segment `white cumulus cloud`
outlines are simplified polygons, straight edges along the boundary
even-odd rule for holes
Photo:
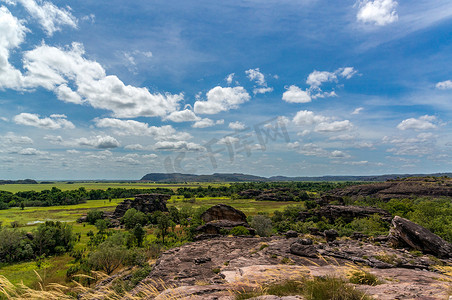
[[[40,151],[34,148],[26,148],[19,150],[17,153],[21,155],[35,155],[46,154],[46,152]]]
[[[206,149],[202,146],[198,144],[189,142],[181,141],[161,141],[156,143],[154,147],[156,150],[173,151],[185,150],[188,151],[202,151]]]
[[[24,41],[26,33],[28,30],[21,21],[11,14],[9,10],[5,7],[1,5],[0,10],[0,90],[5,88],[22,89],[23,81],[21,72],[13,67],[9,62],[10,51],[16,48]]]
[[[452,82],[451,80],[447,80],[445,81],[439,82],[436,84],[436,88],[438,89],[442,89],[444,90],[448,89],[452,89]]]
[[[62,30],[62,26],[68,26],[73,28],[77,28],[77,19],[72,15],[70,11],[70,7],[64,8],[59,8],[50,2],[46,1],[38,0],[17,0],[17,2],[21,3],[29,14],[40,23],[46,33],[50,36],[52,36],[54,32]],[[9,0],[10,3],[17,3],[13,0]]]
[[[158,140],[165,140],[169,139],[178,140],[186,140],[191,138],[190,134],[182,132],[177,132],[172,126],[168,125],[163,126],[159,127],[155,126],[150,126],[146,123],[141,122],[133,120],[123,120],[111,118],[104,118],[102,119],[96,119],[94,120],[97,127],[102,128],[111,128],[115,129],[115,134],[120,135],[148,136],[152,136]]]
[[[201,118],[197,116],[196,115],[193,111],[192,111],[188,109],[184,109],[186,110],[172,112],[172,113],[163,119],[168,120],[175,122],[180,122],[199,121]]]
[[[76,91],[83,100],[95,108],[105,109],[113,111],[114,116],[124,118],[143,116],[151,117],[156,116],[162,117],[178,109],[179,103],[183,98],[182,94],[174,95],[170,94],[150,93],[147,89],[124,84],[117,76],[111,75],[107,76],[102,66],[96,62],[83,58],[84,50],[81,44],[73,43],[71,48],[67,50],[43,45],[25,54],[24,67],[27,71],[28,78],[27,83],[31,86],[41,86],[51,90],[55,89],[57,86],[67,84],[67,80],[72,80],[77,87]],[[70,91],[65,87],[66,92]]]
[[[194,128],[205,128],[214,126],[216,123],[212,120],[208,118],[204,118],[196,122],[191,126]]]
[[[2,143],[3,144],[13,145],[24,144],[33,144],[33,140],[30,138],[26,136],[18,136],[11,132],[9,132],[5,135],[4,136],[0,136],[0,140]]]
[[[313,72],[309,74],[306,83],[312,87],[319,87],[323,83],[327,82],[336,81],[338,76],[334,73],[326,71],[320,71],[314,70]]]
[[[246,128],[245,124],[241,123],[243,122],[235,121],[237,122],[230,122],[228,126],[230,129],[237,130],[242,130]]]
[[[225,79],[228,84],[228,85],[232,84],[234,76],[235,76],[235,73],[232,73],[228,75]]]
[[[250,96],[247,92],[243,87],[223,87],[217,86],[212,89],[206,93],[207,101],[196,101],[194,105],[194,109],[195,113],[204,114],[216,114],[222,111],[228,111],[231,109],[237,109],[241,103],[242,104],[250,99]]]
[[[343,121],[323,122],[319,123],[315,128],[314,130],[317,132],[336,132],[350,130],[352,127],[352,123],[348,120],[343,120]]]
[[[64,128],[69,129],[74,129],[75,127],[73,123],[67,120],[65,115],[52,115],[49,117],[40,118],[40,116],[36,114],[24,113],[15,116],[13,119],[16,124],[24,125],[42,128],[47,129],[60,129]]]
[[[99,136],[95,136],[88,138],[83,137],[81,138],[75,139],[73,143],[71,143],[82,147],[85,146],[91,147],[99,149],[107,149],[116,148],[120,146],[120,144],[114,137],[108,136],[103,136],[97,135]]]
[[[246,71],[245,72],[250,81],[254,81],[255,82],[257,86],[254,87],[253,92],[255,94],[265,94],[265,93],[273,91],[273,87],[268,87],[265,78],[265,74],[261,73],[259,68],[255,68],[257,69],[250,69]]]
[[[363,23],[368,23],[379,26],[383,26],[398,21],[398,15],[396,9],[398,4],[397,1],[391,0],[364,0],[359,3],[359,10],[357,14],[357,20]]]
[[[400,123],[397,126],[398,129],[403,130],[407,130],[411,129],[418,130],[424,130],[433,129],[437,127],[434,123],[431,123],[436,120],[436,116],[425,115],[415,119],[417,118],[411,118],[404,120]]]
[[[316,115],[313,111],[303,110],[298,112],[295,116],[292,121],[297,125],[311,125],[327,121],[330,118],[320,115]]]
[[[292,103],[306,103],[311,102],[311,97],[307,91],[302,90],[298,87],[294,85],[291,85],[287,90],[287,91],[283,93],[282,99],[287,102]]]

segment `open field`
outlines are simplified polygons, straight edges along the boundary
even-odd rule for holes
[[[132,182],[131,183],[123,182],[96,182],[59,182],[39,184],[8,184],[0,185],[0,191],[7,191],[15,193],[21,191],[35,191],[50,190],[53,186],[63,191],[70,190],[74,190],[83,187],[87,190],[114,188],[124,188],[128,189],[135,188],[139,189],[160,188],[170,188],[174,190],[181,187],[196,188],[200,186],[205,187],[209,186],[216,187],[227,185],[229,183],[192,183],[194,182],[186,183],[164,184],[160,183]]]
[[[280,210],[289,205],[295,204],[298,202],[290,202],[262,201],[257,201],[253,199],[237,199],[233,200],[229,198],[225,197],[214,197],[196,198],[196,202],[192,203],[184,201],[181,196],[172,196],[171,200],[168,204],[168,206],[175,206],[179,209],[185,206],[188,206],[196,208],[203,206],[207,206],[208,207],[219,204],[227,204],[233,207],[242,211],[247,215],[254,215],[259,212],[263,212],[271,214],[276,210]]]

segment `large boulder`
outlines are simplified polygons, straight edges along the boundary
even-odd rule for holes
[[[333,221],[340,217],[346,222],[348,223],[352,221],[357,218],[362,218],[369,217],[377,213],[383,221],[390,222],[392,218],[391,214],[385,210],[371,207],[352,206],[332,205],[328,205],[312,211],[305,211],[301,212],[299,216],[300,221],[304,221],[312,216],[316,216],[320,218],[324,217],[329,220]]]
[[[202,234],[222,234],[238,226],[243,226],[248,229],[251,235],[255,235],[255,230],[249,226],[246,220],[246,216],[243,212],[232,207],[228,205],[223,204],[219,204],[210,208],[201,215],[201,219],[206,223],[198,227],[197,231]]]
[[[151,213],[157,211],[168,211],[166,204],[169,199],[170,199],[171,195],[161,194],[139,194],[141,195],[136,195],[134,200],[127,199],[119,204],[116,208],[112,216],[114,219],[118,219],[122,218],[128,209],[134,208],[139,211],[145,213]]]
[[[328,243],[333,242],[334,242],[339,235],[337,231],[333,229],[329,229],[331,230],[325,230],[324,233],[325,238]]]
[[[207,210],[201,215],[201,219],[206,223],[216,220],[229,220],[227,221],[246,223],[246,216],[243,212],[232,207],[228,205],[223,204],[219,204],[212,207]]]
[[[389,240],[395,247],[404,247],[408,246],[413,249],[421,251],[425,253],[432,254],[440,258],[452,258],[452,245],[438,236],[434,234],[427,229],[415,223],[396,215],[392,221],[392,228],[390,229]]]
[[[315,246],[311,244],[312,245],[305,245],[299,242],[294,242],[296,243],[292,243],[290,247],[290,253],[294,254],[295,255],[309,257],[316,257],[318,256],[318,252]]]

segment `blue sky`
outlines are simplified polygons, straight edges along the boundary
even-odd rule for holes
[[[0,0],[0,179],[137,179],[149,172],[179,172],[203,174],[237,172],[267,176],[365,175],[395,173],[451,172],[452,124],[452,1],[404,1],[382,0],[344,1],[334,5],[329,1],[314,0],[218,1],[74,1]]]

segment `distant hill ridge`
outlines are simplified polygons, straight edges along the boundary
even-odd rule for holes
[[[397,178],[418,177],[432,176],[437,177],[445,176],[452,177],[452,173],[417,174],[393,174],[369,176],[330,176],[308,177],[292,177],[280,176],[264,177],[239,173],[215,173],[211,175],[200,175],[176,173],[149,173],[142,177],[140,181],[165,182],[247,182],[264,181],[268,182],[277,181],[367,181],[371,182],[376,181],[384,181]]]

